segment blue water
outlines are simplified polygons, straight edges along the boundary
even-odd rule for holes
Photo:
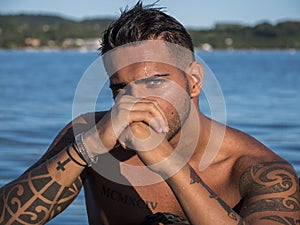
[[[88,67],[98,56],[97,52],[82,53],[77,51],[49,52],[0,51],[0,187],[19,175],[42,155],[61,128],[72,119],[72,103],[77,84]],[[300,52],[278,51],[216,51],[214,52],[198,52],[213,71],[219,82],[225,98],[227,114],[227,124],[251,134],[293,164],[299,176],[300,173]],[[83,194],[80,195],[67,210],[48,224],[87,224]],[[107,109],[111,103],[109,92],[106,88],[103,92],[106,97],[99,100],[96,109]]]

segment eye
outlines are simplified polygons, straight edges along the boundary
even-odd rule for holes
[[[163,86],[166,81],[165,79],[152,79],[154,80],[149,80],[145,82],[145,87],[148,88],[159,88]]]

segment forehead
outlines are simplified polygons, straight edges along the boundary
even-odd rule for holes
[[[149,61],[145,62],[140,62],[129,65],[119,70],[109,78],[111,83],[115,83],[124,82],[129,83],[133,81],[148,77],[156,76],[161,75],[168,75],[168,77],[174,77],[178,74],[183,72],[182,71],[175,67],[171,65],[159,62],[156,62]]]
[[[146,40],[148,41],[137,42],[115,48],[103,55],[103,61],[107,72],[109,76],[111,76],[124,68],[132,65],[136,65],[145,62],[151,62],[162,65],[163,64],[172,66],[184,71],[187,66],[191,61],[191,51],[183,47],[160,40]]]

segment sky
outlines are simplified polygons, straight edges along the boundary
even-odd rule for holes
[[[300,21],[300,0],[160,0],[158,6],[166,7],[165,11],[180,21],[185,27],[198,28],[208,28],[212,27],[217,23],[235,23],[252,26],[258,23],[267,22],[274,24],[281,21],[294,20]],[[14,14],[19,13],[46,14],[57,15],[71,19],[80,20],[88,18],[106,17],[104,16],[116,17],[119,15],[120,9],[125,7],[126,5],[133,6],[137,0],[0,0],[0,14]],[[155,0],[144,0],[145,5],[155,2]]]

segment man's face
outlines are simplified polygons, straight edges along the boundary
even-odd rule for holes
[[[170,130],[167,135],[168,140],[169,139],[173,138],[179,131],[182,125],[189,115],[191,102],[189,94],[189,87],[185,72],[171,65],[165,63],[144,61],[145,62],[140,62],[129,65],[117,71],[110,79],[110,86],[113,92],[114,98],[119,98],[119,94],[122,89],[122,95],[129,95],[138,98],[142,98],[155,99],[161,108],[167,119]]]

